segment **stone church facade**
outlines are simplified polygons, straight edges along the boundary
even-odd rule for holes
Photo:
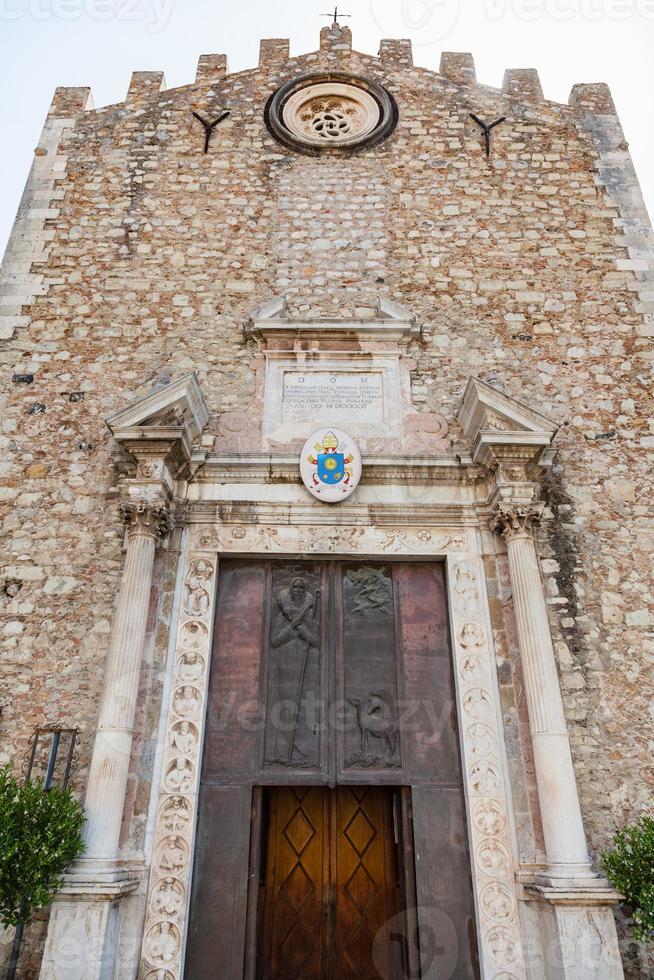
[[[410,42],[383,40],[378,58],[353,52],[350,31],[336,24],[322,30],[318,52],[291,58],[286,40],[262,41],[258,68],[229,75],[224,55],[201,56],[195,83],[168,91],[159,72],[135,72],[125,102],[95,111],[88,89],[56,90],[2,267],[0,298],[4,401],[2,415],[3,633],[0,761],[19,769],[36,725],[79,727],[74,788],[85,801],[87,847],[49,913],[30,925],[18,975],[48,980],[339,977],[619,978],[651,975],[651,952],[638,944],[597,859],[616,829],[651,806],[652,480],[654,429],[650,392],[654,309],[654,237],[608,87],[577,84],[567,106],[545,101],[535,70],[508,70],[501,90],[477,84],[471,55],[444,53],[438,71],[414,67]],[[299,476],[302,446],[320,428],[344,430],[362,452],[363,476],[355,492],[335,505],[311,497]],[[388,922],[396,922],[402,953],[394,957]],[[309,694],[325,714],[310,722]],[[292,871],[275,892],[288,853]]]

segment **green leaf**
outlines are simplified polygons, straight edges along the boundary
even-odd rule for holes
[[[28,922],[38,910],[48,905],[63,884],[62,875],[69,864],[83,853],[84,849],[81,833],[84,817],[82,809],[69,790],[53,788],[46,792],[40,784],[27,783],[22,784],[5,769],[0,770],[0,922],[6,927],[17,925],[21,921]]]
[[[604,872],[615,887],[622,892],[633,911],[636,939],[646,941],[654,937],[654,817],[645,814],[633,825],[617,832],[614,837],[613,848],[604,852],[601,856],[601,862]]]

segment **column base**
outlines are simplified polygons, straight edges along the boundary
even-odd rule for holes
[[[535,896],[558,905],[573,904],[615,906],[623,900],[623,896],[605,879],[597,876],[578,878],[561,878],[551,877],[546,874],[538,874],[531,883],[525,883],[526,889]]]
[[[576,886],[594,888],[594,882],[599,880],[597,874],[592,868],[590,862],[582,864],[546,864],[538,872],[535,880],[546,885],[551,883],[552,887],[565,887],[569,884]]]
[[[624,976],[612,906],[618,904],[622,897],[605,879],[599,877],[579,879],[554,879],[539,875],[532,883],[524,886],[538,904],[547,980],[623,980]]]
[[[68,891],[81,894],[88,885],[93,894],[105,887],[111,892],[121,888],[126,881],[139,881],[139,866],[136,864],[136,871],[117,864],[116,860],[97,858],[88,858],[82,857],[74,862],[64,877],[64,891]]]
[[[113,980],[118,936],[120,899],[134,891],[140,883],[140,877],[119,870],[114,866],[110,876],[108,867],[105,879],[90,877],[91,867],[76,870],[66,877],[64,886],[52,905],[40,975],[40,980]]]

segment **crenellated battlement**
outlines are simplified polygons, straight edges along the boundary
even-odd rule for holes
[[[48,117],[72,118],[84,112],[95,109],[91,88],[86,86],[74,87],[67,87],[61,86],[56,88],[48,113]]]
[[[594,84],[577,84],[573,86],[570,96],[569,103],[572,107],[586,113],[598,115],[612,115],[617,114],[614,102],[608,85],[604,83]]]
[[[157,96],[166,89],[165,78],[163,72],[157,71],[137,71],[132,74],[126,100],[127,105],[134,105],[144,103]]]
[[[223,54],[201,55],[198,62],[195,82],[199,85],[208,84],[212,84],[222,79],[228,74],[229,70],[227,55]]]
[[[381,41],[379,53],[379,59],[383,65],[401,69],[414,67],[412,45],[411,40],[391,40],[387,39]]]
[[[543,102],[544,96],[538,73],[535,69],[508,69],[504,76],[502,90],[504,94],[525,102]]]
[[[290,43],[289,39],[262,39],[260,43],[260,48],[259,67],[265,69],[278,69],[284,66],[290,57]]]
[[[501,88],[478,84],[474,59],[472,53],[444,51],[441,56],[438,70],[414,66],[417,72],[443,78],[456,85],[470,88],[478,85],[486,91],[528,105],[546,102],[550,105],[558,105],[545,98],[537,70],[532,68],[506,69]],[[343,69],[353,57],[379,66],[389,71],[414,71],[412,43],[409,39],[382,39],[377,57],[355,52],[352,48],[352,34],[349,28],[334,24],[321,29],[319,51],[313,54],[325,66]],[[569,107],[583,114],[616,115],[616,109],[608,86],[604,83],[574,84],[568,103]],[[291,58],[289,40],[281,38],[261,39],[258,67],[246,72],[282,73],[292,60],[295,66],[303,57]],[[90,88],[69,87],[56,89],[49,114],[64,117],[72,117],[94,108]],[[166,88],[163,73],[156,71],[135,71],[132,76],[125,102],[126,106],[141,104],[158,97]],[[203,86],[222,81],[229,76],[227,54],[205,54],[200,56],[194,85]]]
[[[440,74],[457,84],[465,85],[468,84],[476,84],[476,72],[474,58],[471,53],[443,52],[441,56],[439,71]]]

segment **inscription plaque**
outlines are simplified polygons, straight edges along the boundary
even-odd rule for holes
[[[272,352],[267,355],[264,404],[264,437],[282,446],[297,440],[303,443],[311,431],[323,427],[340,427],[356,439],[401,439],[403,407],[410,402],[410,391],[407,385],[403,398],[399,355],[386,352],[356,353],[312,353]]]
[[[384,401],[383,380],[381,372],[360,373],[311,371],[306,373],[294,372],[285,372],[282,401],[282,421],[287,422],[305,422],[326,414],[335,422],[347,422],[355,415],[360,423],[384,423]]]

